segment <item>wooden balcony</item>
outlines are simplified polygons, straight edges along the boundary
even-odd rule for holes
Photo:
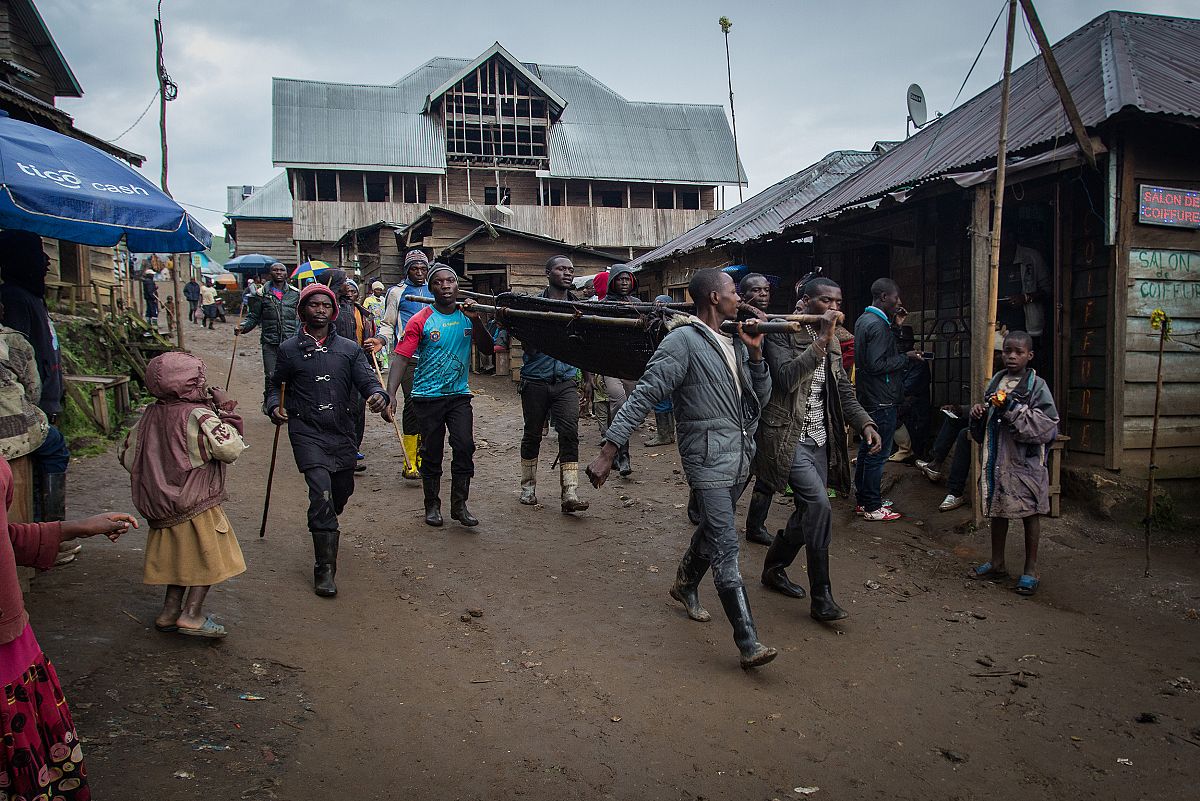
[[[492,208],[458,204],[438,204],[443,208],[482,219],[485,214],[491,223],[560,240],[573,245],[585,244],[594,248],[655,248],[720,213],[713,210],[698,210],[569,206],[512,206],[512,216],[503,215]],[[407,224],[429,209],[429,204],[398,203],[293,201],[293,239],[300,241],[335,242],[350,230],[382,221]]]

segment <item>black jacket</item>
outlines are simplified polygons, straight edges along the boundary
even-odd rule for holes
[[[854,332],[856,383],[856,390],[859,403],[868,411],[884,406],[896,406],[902,401],[904,370],[908,361],[907,357],[899,352],[894,328],[870,307],[856,320]]]
[[[297,306],[299,299],[299,292],[290,285],[285,284],[282,299],[276,298],[269,283],[262,288],[262,294],[251,297],[248,306],[248,313],[241,326],[242,333],[246,333],[261,325],[260,341],[265,344],[278,345],[296,334],[300,325],[297,315]]]
[[[355,424],[355,406],[374,393],[386,394],[360,346],[332,331],[322,346],[303,332],[281,343],[265,406],[268,412],[279,406],[280,385],[286,383],[284,406],[289,416],[288,431],[297,465],[301,471],[321,466],[333,472],[353,468],[356,462],[358,439]]]

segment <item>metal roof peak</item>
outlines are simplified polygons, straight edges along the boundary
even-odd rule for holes
[[[537,75],[524,64],[518,60],[497,41],[494,44],[431,92],[426,98],[423,113],[428,113],[434,104],[441,96],[475,69],[493,57],[498,55],[531,84],[544,94],[557,109],[556,117],[566,107],[567,101],[550,87]]]

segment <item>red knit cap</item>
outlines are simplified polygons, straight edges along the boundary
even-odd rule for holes
[[[337,297],[330,288],[322,284],[316,283],[312,283],[304,288],[301,292],[299,301],[297,307],[297,315],[299,316],[300,311],[304,306],[308,298],[315,294],[324,294],[329,298],[333,306],[333,310],[331,320],[337,320],[339,306]]]

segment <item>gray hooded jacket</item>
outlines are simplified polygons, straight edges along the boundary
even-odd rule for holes
[[[733,343],[741,384],[740,394],[715,337],[719,336],[694,316],[675,326],[664,338],[648,362],[646,371],[608,429],[606,441],[618,446],[627,443],[633,431],[657,403],[671,396],[676,418],[676,433],[682,465],[690,486],[696,489],[717,489],[740,485],[747,482],[755,454],[755,436],[761,411],[771,394],[771,378],[765,359],[756,364],[750,363],[745,345],[735,336]]]

